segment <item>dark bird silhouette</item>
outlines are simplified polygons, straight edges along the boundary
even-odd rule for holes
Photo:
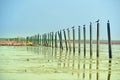
[[[74,29],[74,25],[72,28]]]
[[[98,23],[100,21],[99,18],[96,22]]]
[[[85,27],[85,23],[83,26]]]

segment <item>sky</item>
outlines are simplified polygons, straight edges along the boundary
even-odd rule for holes
[[[97,24],[94,22],[97,21],[99,18],[100,20],[100,39],[105,40],[107,39],[107,22],[109,19],[110,23],[112,40],[120,40],[120,16],[120,0],[0,0],[0,38],[5,38],[22,36],[26,37],[27,36],[31,36],[35,34],[40,34],[52,32],[56,32],[59,30],[70,28],[71,34],[72,32],[72,26],[75,26],[76,35],[77,37],[77,32],[78,26],[81,26],[81,36],[83,32],[83,30],[82,32],[84,23],[86,25],[86,29],[87,39],[89,39],[89,22],[92,22],[93,35],[93,39],[96,39],[97,28],[96,27]]]

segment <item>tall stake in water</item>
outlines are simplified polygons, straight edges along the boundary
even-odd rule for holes
[[[71,53],[71,48],[70,37],[70,33],[69,28],[67,29],[68,33],[68,38],[69,50]]]
[[[41,44],[41,40],[42,42],[41,38],[41,34],[40,37],[40,46]]]
[[[111,41],[111,37],[110,26],[109,19],[107,25],[108,37],[108,46],[109,54],[109,58],[112,58],[112,54]]]
[[[97,22],[97,57],[99,57],[99,50],[100,38],[100,27],[99,20],[95,22]]]
[[[39,44],[39,33],[38,35],[38,46]]]
[[[90,21],[90,58],[92,58],[92,23]]]
[[[55,34],[55,48],[57,48],[57,31]]]
[[[60,36],[61,48],[63,51],[62,39],[62,33],[60,29]]]
[[[85,25],[83,25],[83,29],[84,39],[84,57],[86,57],[86,32]]]
[[[52,39],[51,41],[52,37],[51,39],[52,36],[50,31],[49,35],[50,33],[50,46],[51,48],[51,43]]]
[[[53,47],[53,39],[54,33],[52,31],[52,49]]]
[[[73,31],[73,52],[75,56],[75,31],[74,26],[72,27]]]
[[[80,34],[81,36],[80,31],[80,26],[78,26],[78,52],[80,57],[80,47],[81,37]]]
[[[66,38],[66,34],[65,29],[63,29],[65,42],[66,47],[66,51],[68,51],[67,41]]]

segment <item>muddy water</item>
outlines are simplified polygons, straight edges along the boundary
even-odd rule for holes
[[[114,45],[112,46],[113,58],[110,60],[108,57],[108,49],[107,51],[108,46],[106,45],[101,45],[100,50],[100,58],[97,59],[96,56],[96,45],[93,45],[93,55],[91,59],[90,60],[89,45],[87,45],[87,50],[86,57],[83,56],[83,46],[81,46],[81,52],[79,57],[77,48],[76,46],[76,51],[74,54],[76,55],[73,55],[73,52],[66,51],[65,48],[63,51],[58,48],[42,47],[41,46],[37,47],[29,46],[30,47],[22,46],[15,47],[13,46],[0,46],[0,80],[120,80],[120,45]]]

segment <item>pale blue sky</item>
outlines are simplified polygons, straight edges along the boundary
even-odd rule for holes
[[[0,0],[0,37],[12,37],[32,35],[39,33],[41,34],[44,33],[53,31],[55,32],[61,29],[65,29],[69,27],[75,26],[75,29],[77,29],[79,24],[81,26],[84,24],[86,24],[87,34],[87,38],[89,38],[89,23],[90,21],[93,22],[93,38],[96,39],[96,25],[95,21],[98,19],[100,19],[100,25],[101,39],[107,39],[107,35],[106,28],[107,21],[109,18],[111,25],[111,29],[112,39],[115,40],[120,40],[120,16],[120,0]]]

